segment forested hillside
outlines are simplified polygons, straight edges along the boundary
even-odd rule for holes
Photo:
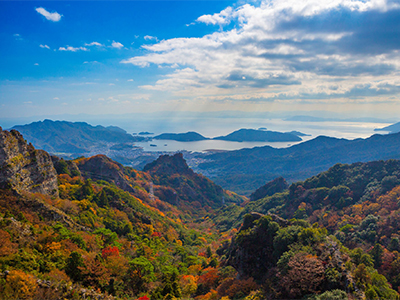
[[[163,156],[140,171],[125,167],[102,155],[68,161],[48,155],[29,146],[17,132],[1,131],[0,248],[0,299],[193,299],[197,300],[328,299],[399,299],[400,273],[399,217],[400,213],[400,161],[393,160],[347,165],[339,164],[316,176],[289,186],[282,177],[256,190],[250,201],[224,190],[205,177],[197,174],[189,168],[181,155]],[[24,174],[24,182],[34,179],[36,187],[21,184],[15,180],[16,174]],[[45,170],[46,177],[35,176],[35,170]],[[53,189],[45,188],[53,182],[57,183]]]

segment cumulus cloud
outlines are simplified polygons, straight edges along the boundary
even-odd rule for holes
[[[62,15],[56,12],[51,12],[53,13],[48,12],[45,8],[41,7],[35,9],[39,14],[43,15],[46,19],[50,21],[57,22],[61,20]]]
[[[207,24],[214,24],[212,25],[219,24],[221,25],[228,24],[233,16],[233,8],[229,7],[218,13],[211,15],[206,15],[200,16],[196,21],[201,22]]]
[[[58,51],[68,51],[72,52],[83,51],[88,51],[88,49],[84,47],[76,47],[69,46],[65,47],[59,47]]]
[[[393,86],[399,86],[400,56],[400,24],[400,6],[397,2],[389,0],[368,0],[364,1],[350,0],[263,0],[257,4],[246,4],[233,8],[229,7],[216,14],[197,17],[197,22],[213,25],[223,25],[230,24],[229,29],[224,30],[220,27],[216,32],[201,37],[191,38],[174,38],[141,47],[147,50],[146,54],[129,58],[121,62],[145,68],[153,64],[162,67],[168,67],[172,70],[156,82],[141,87],[150,90],[171,91],[177,95],[188,96],[193,94],[202,95],[233,93],[264,99],[296,97],[300,99],[318,97],[325,98],[331,95],[346,97],[367,96],[388,95],[383,88],[373,87],[365,88],[371,81],[383,83]],[[337,90],[330,88],[335,81]],[[392,88],[391,92],[400,93],[397,89]]]
[[[118,42],[113,41],[111,46],[114,48],[120,49],[124,47],[124,45]]]
[[[51,48],[47,45],[44,45],[40,44],[39,47],[42,48],[49,49]]]

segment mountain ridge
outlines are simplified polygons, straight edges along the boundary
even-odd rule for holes
[[[135,137],[129,134],[124,130],[115,126],[104,127],[100,125],[93,126],[85,122],[54,121],[46,119],[47,120],[35,122],[25,125],[17,125],[12,128],[17,130],[23,134],[25,138],[33,144],[37,148],[50,152],[63,152],[80,154],[89,152],[90,148],[103,143],[119,143],[141,141],[146,139],[142,137]]]
[[[258,147],[211,154],[200,156],[207,161],[199,164],[195,170],[209,175],[212,180],[229,190],[241,193],[248,194],[266,182],[280,176],[291,182],[305,179],[325,170],[336,163],[351,163],[359,161],[363,162],[391,158],[396,159],[400,158],[400,133],[386,135],[377,134],[365,139],[347,140],[323,136],[286,148],[273,148],[269,146]],[[241,184],[245,184],[241,190],[236,189]]]

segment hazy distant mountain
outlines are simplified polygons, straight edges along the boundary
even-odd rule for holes
[[[376,131],[387,131],[391,133],[396,133],[400,132],[400,122],[396,123],[385,127],[383,128],[378,128],[374,130]]]
[[[250,129],[240,129],[229,134],[225,136],[221,136],[212,138],[216,140],[221,140],[241,142],[294,142],[303,140],[297,135],[292,133],[283,133],[279,132],[262,130]]]
[[[319,117],[300,115],[296,115],[298,116],[292,116],[285,119],[285,121],[307,122],[366,122],[379,123],[383,123],[387,122],[387,120],[379,118],[369,117],[349,118],[331,117]]]
[[[391,158],[400,159],[400,133],[386,135],[375,135],[366,139],[347,140],[321,136],[311,140],[286,148],[279,149],[268,146],[203,155],[207,162],[199,164],[195,171],[201,172],[223,187],[238,193],[249,194],[264,183],[277,177],[282,176],[289,181],[303,180],[327,169],[337,163],[345,163],[364,162]]]
[[[183,142],[199,141],[203,140],[207,140],[210,138],[207,138],[196,132],[188,132],[186,133],[164,133],[154,137],[154,139],[163,140],[173,140]]]
[[[298,131],[292,131],[288,132],[284,132],[286,133],[295,135],[300,137],[305,136],[311,136],[310,134],[306,134]]]
[[[73,122],[61,121],[43,120],[45,121],[34,122],[30,124],[14,126],[13,129],[15,129],[22,133],[25,139],[36,147],[50,152],[79,153],[87,153],[89,148],[104,143],[125,143],[143,140],[146,138],[140,137],[135,137],[129,134],[124,130],[115,126],[104,127],[99,125],[97,126],[92,126],[84,122]]]

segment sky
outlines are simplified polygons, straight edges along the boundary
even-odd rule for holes
[[[297,115],[328,114],[346,117],[361,117],[396,118],[400,111],[400,1],[385,0],[357,1],[348,0],[176,1],[0,1],[0,119],[12,118],[86,114],[93,115],[165,112],[163,111],[217,112],[221,111],[281,113]]]

